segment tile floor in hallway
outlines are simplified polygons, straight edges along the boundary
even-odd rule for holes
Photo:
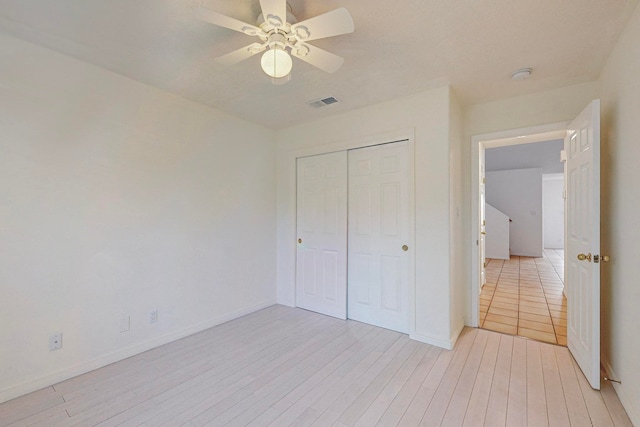
[[[567,320],[566,299],[563,294],[563,250],[545,249],[543,258],[512,256],[510,260],[490,259],[486,269],[486,283],[483,287],[480,297],[480,324],[482,328],[495,331],[529,338],[550,343],[566,346],[566,324]]]

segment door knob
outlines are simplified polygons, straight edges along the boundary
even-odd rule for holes
[[[602,255],[601,258],[601,260],[603,263],[610,262],[610,257],[607,255]]]
[[[300,244],[302,243],[302,239],[300,237],[298,240],[299,245]]]
[[[582,261],[587,260],[589,261],[587,262],[591,262],[591,257],[592,257],[591,253],[589,253],[586,255],[581,253],[577,255],[578,260]]]
[[[402,248],[403,251],[408,251],[408,247],[407,245],[403,245]]]

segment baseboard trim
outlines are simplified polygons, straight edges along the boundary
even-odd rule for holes
[[[454,332],[451,338],[452,346],[453,349],[455,345],[456,344],[458,339],[464,328],[466,326],[464,322],[462,322]]]
[[[625,392],[624,387],[620,384],[613,382],[611,382],[616,393],[629,418],[634,426],[640,426],[640,408],[635,408],[633,402]],[[611,366],[608,361],[601,356],[601,361],[608,378],[618,379],[620,378],[615,372]]]
[[[55,384],[133,356],[163,345],[175,341],[238,318],[277,304],[275,297],[255,305],[243,308],[190,327],[163,335],[105,355],[73,367],[59,371],[5,390],[0,390],[0,403],[10,400]]]

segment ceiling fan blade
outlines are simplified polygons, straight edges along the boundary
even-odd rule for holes
[[[273,26],[277,28],[282,28],[286,25],[287,15],[287,7],[286,0],[260,0],[260,4],[264,20],[268,24]]]
[[[266,37],[266,34],[258,27],[216,12],[202,7],[195,10],[195,14],[196,18],[209,23],[244,33],[251,36],[261,35]]]
[[[265,50],[266,49],[266,45],[258,43],[253,43],[249,45],[234,51],[222,56],[215,59],[217,62],[227,66],[235,64],[252,56]]]
[[[330,37],[353,32],[355,28],[351,14],[344,8],[340,8],[295,24],[291,26],[291,32],[301,41],[310,41],[323,38]]]
[[[339,56],[312,45],[302,43],[298,43],[291,51],[292,55],[312,65],[329,73],[334,73],[341,67],[344,62],[343,58]]]

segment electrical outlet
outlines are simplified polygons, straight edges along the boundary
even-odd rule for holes
[[[121,333],[126,332],[130,330],[130,316],[127,316],[120,319],[120,324],[119,329]]]
[[[158,322],[158,309],[153,309],[149,314],[149,322],[150,324],[154,324]]]
[[[57,350],[62,348],[62,334],[60,331],[59,333],[55,333],[50,336],[49,339],[49,350],[52,351]]]

